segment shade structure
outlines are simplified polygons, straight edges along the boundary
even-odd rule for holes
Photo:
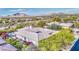
[[[2,44],[6,43],[0,36],[0,44]]]
[[[0,48],[1,51],[16,51],[17,49],[13,46],[9,44],[4,44],[6,45],[1,45]]]

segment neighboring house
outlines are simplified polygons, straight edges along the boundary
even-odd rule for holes
[[[16,37],[20,38],[18,39],[23,39],[25,41],[29,42],[33,42],[33,45],[34,43],[37,47],[38,46],[38,42],[39,40],[47,38],[52,35],[56,32],[55,30],[51,30],[37,27],[27,27],[17,30],[17,32],[15,32]]]
[[[0,27],[0,30],[4,30],[5,29],[9,27]]]
[[[53,24],[59,24],[59,22],[51,22],[46,24],[49,25],[49,26]]]
[[[73,23],[63,23],[55,22],[51,22],[53,23],[48,23],[48,25],[50,25],[55,24],[63,27],[66,28],[72,27]]]
[[[66,28],[72,27],[73,23],[59,23],[61,24],[57,24],[59,25]]]
[[[26,21],[32,21],[33,20],[32,17],[28,17],[27,16]]]
[[[79,29],[77,28],[72,28],[72,30],[75,36],[75,38],[79,38]]]
[[[78,22],[79,20],[79,18],[75,20]]]

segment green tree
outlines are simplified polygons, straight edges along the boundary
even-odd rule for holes
[[[34,21],[38,20],[37,17],[32,17],[33,22]]]
[[[52,21],[61,22],[61,18],[56,16],[57,17],[53,17]]]
[[[68,45],[72,45],[71,44],[74,39],[74,36],[70,29],[62,29],[61,31],[56,34],[53,35],[46,39],[40,40],[39,43],[39,48],[40,50],[44,50],[51,51],[51,50],[55,51],[62,50],[62,48],[65,49]]]
[[[66,22],[70,20],[69,18],[63,18],[63,22]]]
[[[16,26],[16,30],[17,29],[23,28],[23,24],[17,24]]]
[[[12,45],[18,49],[21,49],[21,45],[20,41],[12,39],[13,38],[8,38],[7,37],[6,42]]]
[[[39,27],[43,27],[47,24],[43,21],[38,21],[37,26]]]
[[[2,21],[4,20],[0,19],[0,23],[2,23]]]
[[[79,17],[75,16],[71,16],[70,18],[71,20],[75,20]]]
[[[28,45],[19,41],[18,39],[15,40],[11,38],[6,38],[8,39],[5,39],[7,43],[8,43],[15,47],[19,50],[21,50],[23,47],[23,49],[27,48]]]
[[[75,22],[74,25],[74,27],[79,28],[79,22]]]
[[[63,18],[63,21],[66,22],[70,21],[74,21],[79,17],[75,16],[71,16]]]

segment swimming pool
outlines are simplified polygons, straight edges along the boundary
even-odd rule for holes
[[[79,38],[75,43],[70,50],[71,51],[79,51]]]

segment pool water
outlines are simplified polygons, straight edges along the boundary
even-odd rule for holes
[[[79,38],[72,47],[70,51],[79,51]]]

